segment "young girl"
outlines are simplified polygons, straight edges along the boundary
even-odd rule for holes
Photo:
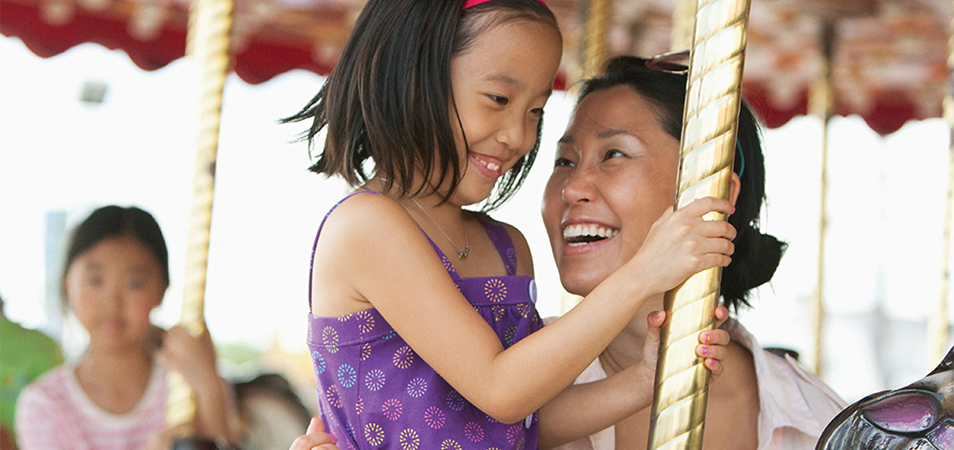
[[[700,220],[709,211],[731,212],[729,202],[706,198],[662,219],[642,251],[564,317],[543,329],[534,306],[536,294],[528,245],[518,230],[461,207],[486,200],[485,212],[505,202],[523,181],[538,148],[543,108],[549,96],[561,55],[561,36],[553,14],[541,0],[369,0],[338,63],[322,90],[292,121],[313,118],[309,140],[327,126],[325,146],[312,171],[341,176],[359,189],[337,204],[324,219],[315,244],[310,290],[309,342],[318,383],[320,412],[341,448],[373,448],[388,444],[403,449],[536,448],[538,424],[535,411],[570,385],[633,316],[646,298],[674,287],[694,272],[729,262],[734,231],[727,223]],[[572,228],[573,239],[583,242],[613,239],[611,224]],[[652,377],[635,369],[618,379],[650,392]]]
[[[107,206],[96,210],[76,228],[69,244],[62,284],[64,298],[69,308],[89,334],[89,347],[77,363],[59,366],[25,388],[17,402],[16,421],[20,450],[44,449],[99,450],[120,449],[139,450],[166,437],[165,414],[168,391],[167,373],[170,368],[179,371],[195,392],[198,409],[197,431],[206,437],[236,443],[234,401],[229,397],[227,384],[217,375],[214,348],[207,332],[200,338],[193,338],[184,328],[176,326],[164,333],[150,323],[150,312],[159,305],[169,284],[168,254],[161,230],[151,214],[134,207]]]

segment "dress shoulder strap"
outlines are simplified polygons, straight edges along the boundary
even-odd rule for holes
[[[516,272],[517,258],[516,251],[511,238],[503,224],[491,218],[485,214],[477,214],[476,217],[481,224],[500,255],[503,261],[509,276],[514,276]]]
[[[334,204],[325,215],[320,224],[313,243],[309,267],[308,278],[308,299],[309,311],[311,311],[312,303],[311,305],[313,283],[312,276],[314,265],[315,254],[319,237],[326,221],[330,215],[341,203],[358,194],[367,193],[378,195],[384,195],[380,193],[372,190],[359,190],[349,194]],[[449,259],[421,228],[422,233],[426,237],[433,249],[439,257],[442,263],[452,280],[456,282],[460,280],[460,276]]]

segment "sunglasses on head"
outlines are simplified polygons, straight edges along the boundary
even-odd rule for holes
[[[656,71],[681,74],[688,72],[690,52],[689,50],[676,50],[662,53],[646,58],[638,58],[643,60],[645,67]]]

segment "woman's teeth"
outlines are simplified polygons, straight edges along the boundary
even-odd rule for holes
[[[579,224],[567,226],[563,231],[563,237],[570,245],[577,244],[584,244],[597,241],[616,236],[620,230],[605,227],[593,224]]]

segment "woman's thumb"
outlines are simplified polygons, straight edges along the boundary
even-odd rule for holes
[[[322,420],[317,417],[313,416],[311,419],[307,429],[306,434],[311,434],[316,433],[325,432],[325,427]]]

